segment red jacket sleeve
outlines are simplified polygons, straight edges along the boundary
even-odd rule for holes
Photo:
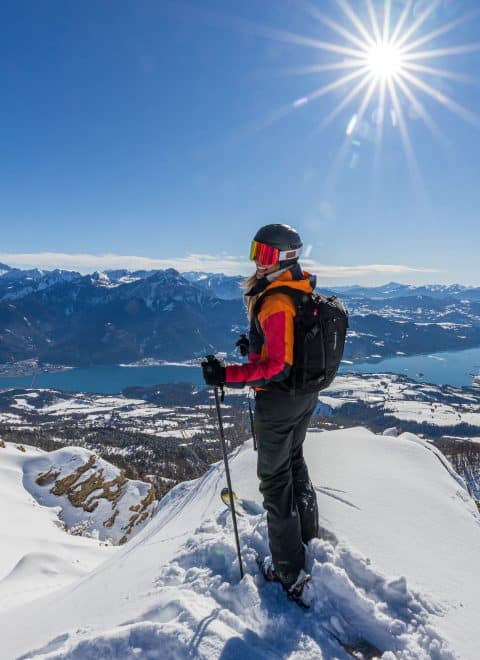
[[[277,312],[274,307],[271,314],[259,319],[264,336],[265,357],[251,356],[246,364],[238,365],[230,365],[226,367],[226,385],[242,387],[246,385],[255,386],[262,386],[271,382],[284,380],[290,372],[292,361],[293,315],[290,309],[283,309]]]

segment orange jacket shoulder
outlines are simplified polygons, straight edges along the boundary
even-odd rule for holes
[[[282,293],[268,295],[261,307],[261,308],[258,314],[258,320],[261,326],[263,326],[264,321],[273,314],[280,312],[284,312],[293,318],[296,314],[296,310],[292,298],[288,294]]]

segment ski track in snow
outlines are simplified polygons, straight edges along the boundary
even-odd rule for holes
[[[185,541],[175,561],[161,567],[152,584],[158,604],[135,619],[101,633],[84,629],[62,635],[41,648],[22,656],[20,660],[34,657],[43,660],[96,660],[105,658],[178,660],[190,657],[211,660],[301,658],[349,658],[333,636],[354,645],[356,640],[365,639],[383,651],[383,660],[452,660],[457,657],[430,624],[430,615],[441,614],[440,608],[409,588],[405,577],[389,578],[375,571],[368,560],[342,544],[320,539],[310,542],[307,554],[307,567],[312,576],[311,591],[314,599],[310,610],[304,611],[288,601],[279,585],[265,582],[258,572],[255,556],[268,554],[266,515],[244,516],[238,521],[246,577],[240,582],[230,513],[225,511],[215,517],[205,520]],[[189,494],[179,498],[178,507],[188,506]]]

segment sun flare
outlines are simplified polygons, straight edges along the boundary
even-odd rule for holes
[[[339,14],[327,13],[309,0],[302,0],[302,5],[313,19],[331,32],[331,37],[317,38],[276,29],[257,30],[269,38],[299,45],[314,50],[317,64],[287,69],[287,74],[318,75],[326,80],[323,84],[270,114],[268,123],[302,107],[331,95],[335,100],[329,112],[324,112],[317,130],[322,130],[343,114],[345,139],[337,160],[343,159],[346,153],[355,151],[351,164],[357,162],[359,146],[367,141],[374,145],[375,163],[380,153],[384,130],[391,128],[398,131],[413,174],[418,173],[414,144],[409,132],[409,125],[416,120],[422,121],[435,138],[444,145],[448,143],[436,115],[444,109],[480,129],[480,116],[476,111],[465,106],[455,98],[455,83],[465,84],[478,83],[477,79],[455,69],[454,60],[480,52],[480,40],[472,42],[452,40],[451,33],[471,20],[475,13],[458,10],[455,15],[449,14],[443,0],[377,0],[363,0],[334,0]],[[453,12],[453,2],[449,8]]]
[[[384,80],[391,79],[400,73],[402,69],[402,55],[400,49],[396,48],[394,44],[381,42],[370,48],[367,54],[367,61],[370,71],[377,79]]]

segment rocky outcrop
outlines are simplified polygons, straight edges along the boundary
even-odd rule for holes
[[[24,483],[28,490],[41,504],[60,507],[58,515],[66,530],[74,534],[93,536],[115,544],[123,544],[141,528],[155,512],[158,503],[154,486],[149,483],[127,479],[123,470],[118,469],[88,450],[69,447],[35,457],[27,461],[24,468]]]

